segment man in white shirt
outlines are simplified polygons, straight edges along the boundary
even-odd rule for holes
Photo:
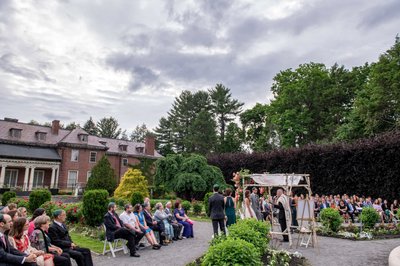
[[[139,243],[142,238],[143,238],[144,234],[140,228],[136,217],[133,213],[133,208],[131,204],[127,204],[123,207],[125,211],[118,217],[122,220],[124,226],[128,229],[135,233],[135,237],[136,243]]]

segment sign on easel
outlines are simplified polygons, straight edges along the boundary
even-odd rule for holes
[[[297,205],[297,216],[296,218],[299,222],[299,236],[296,248],[298,247],[300,241],[300,246],[304,246],[307,248],[311,240],[313,247],[315,247],[316,241],[316,237],[314,213],[314,207],[315,201],[307,199],[304,200],[300,199]]]
[[[299,199],[297,203],[297,215],[296,219],[299,220],[310,220],[314,219],[314,201],[306,200]]]

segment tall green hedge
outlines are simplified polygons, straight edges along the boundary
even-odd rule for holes
[[[6,206],[8,202],[11,198],[15,198],[16,196],[16,192],[12,191],[7,191],[3,193],[2,200],[2,205],[5,206]]]
[[[91,226],[96,226],[102,223],[104,215],[107,211],[108,199],[108,194],[107,190],[89,190],[84,193],[83,200],[83,213],[86,223]]]
[[[261,173],[265,172],[276,173],[306,173],[311,175],[312,190],[316,193],[337,194],[351,194],[366,195],[374,197],[384,197],[390,200],[399,198],[400,176],[400,131],[380,135],[374,138],[360,140],[350,143],[341,143],[329,145],[310,145],[299,148],[284,149],[261,153],[243,153],[212,155],[208,156],[208,163],[219,167],[229,182],[233,172],[243,169],[248,169],[253,173]]]
[[[44,203],[48,201],[51,201],[51,194],[49,190],[45,189],[39,189],[31,192],[29,196],[29,208],[32,213]]]

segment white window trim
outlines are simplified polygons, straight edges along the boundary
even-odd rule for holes
[[[87,180],[85,181],[88,181],[90,176],[91,176],[91,172],[93,171],[87,171]]]
[[[122,158],[122,165],[124,166],[128,166],[129,162],[128,158]],[[126,164],[124,164],[124,161],[126,161]]]
[[[71,159],[70,157],[71,161],[72,162],[78,162],[79,160],[79,149],[71,149]],[[73,160],[73,157],[74,151],[78,151],[77,152],[78,155],[76,160]]]
[[[17,169],[7,169],[6,168],[5,173],[7,173],[7,171],[14,172],[16,172],[16,179],[15,186],[19,185],[18,184],[18,180],[19,170]],[[3,186],[6,185],[5,183],[5,179],[4,178],[4,182]],[[6,184],[8,185],[6,186],[11,187],[10,184]]]
[[[45,175],[45,171],[43,170],[34,170],[34,177],[33,177],[35,180],[35,174],[38,173],[42,173],[43,175],[42,186],[40,186],[38,187],[36,183],[36,186],[33,179],[32,182],[32,188],[40,188],[44,187]]]
[[[97,161],[97,152],[93,151],[90,151],[89,156],[89,163],[96,163]],[[94,153],[95,155],[95,160],[93,161],[91,161],[91,154]]]
[[[67,182],[66,186],[67,184],[67,188],[74,188],[70,186],[68,186],[69,183],[68,182],[70,174],[70,172],[76,172],[76,178],[75,183],[74,185],[78,184],[79,178],[79,171],[77,170],[68,170]]]

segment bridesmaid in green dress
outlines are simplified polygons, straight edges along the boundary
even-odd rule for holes
[[[229,188],[228,187],[225,191],[225,196],[224,200],[225,204],[225,213],[227,218],[226,225],[228,227],[233,224],[236,223],[236,214],[235,210],[236,208],[236,204],[231,195],[232,194],[232,190]]]

